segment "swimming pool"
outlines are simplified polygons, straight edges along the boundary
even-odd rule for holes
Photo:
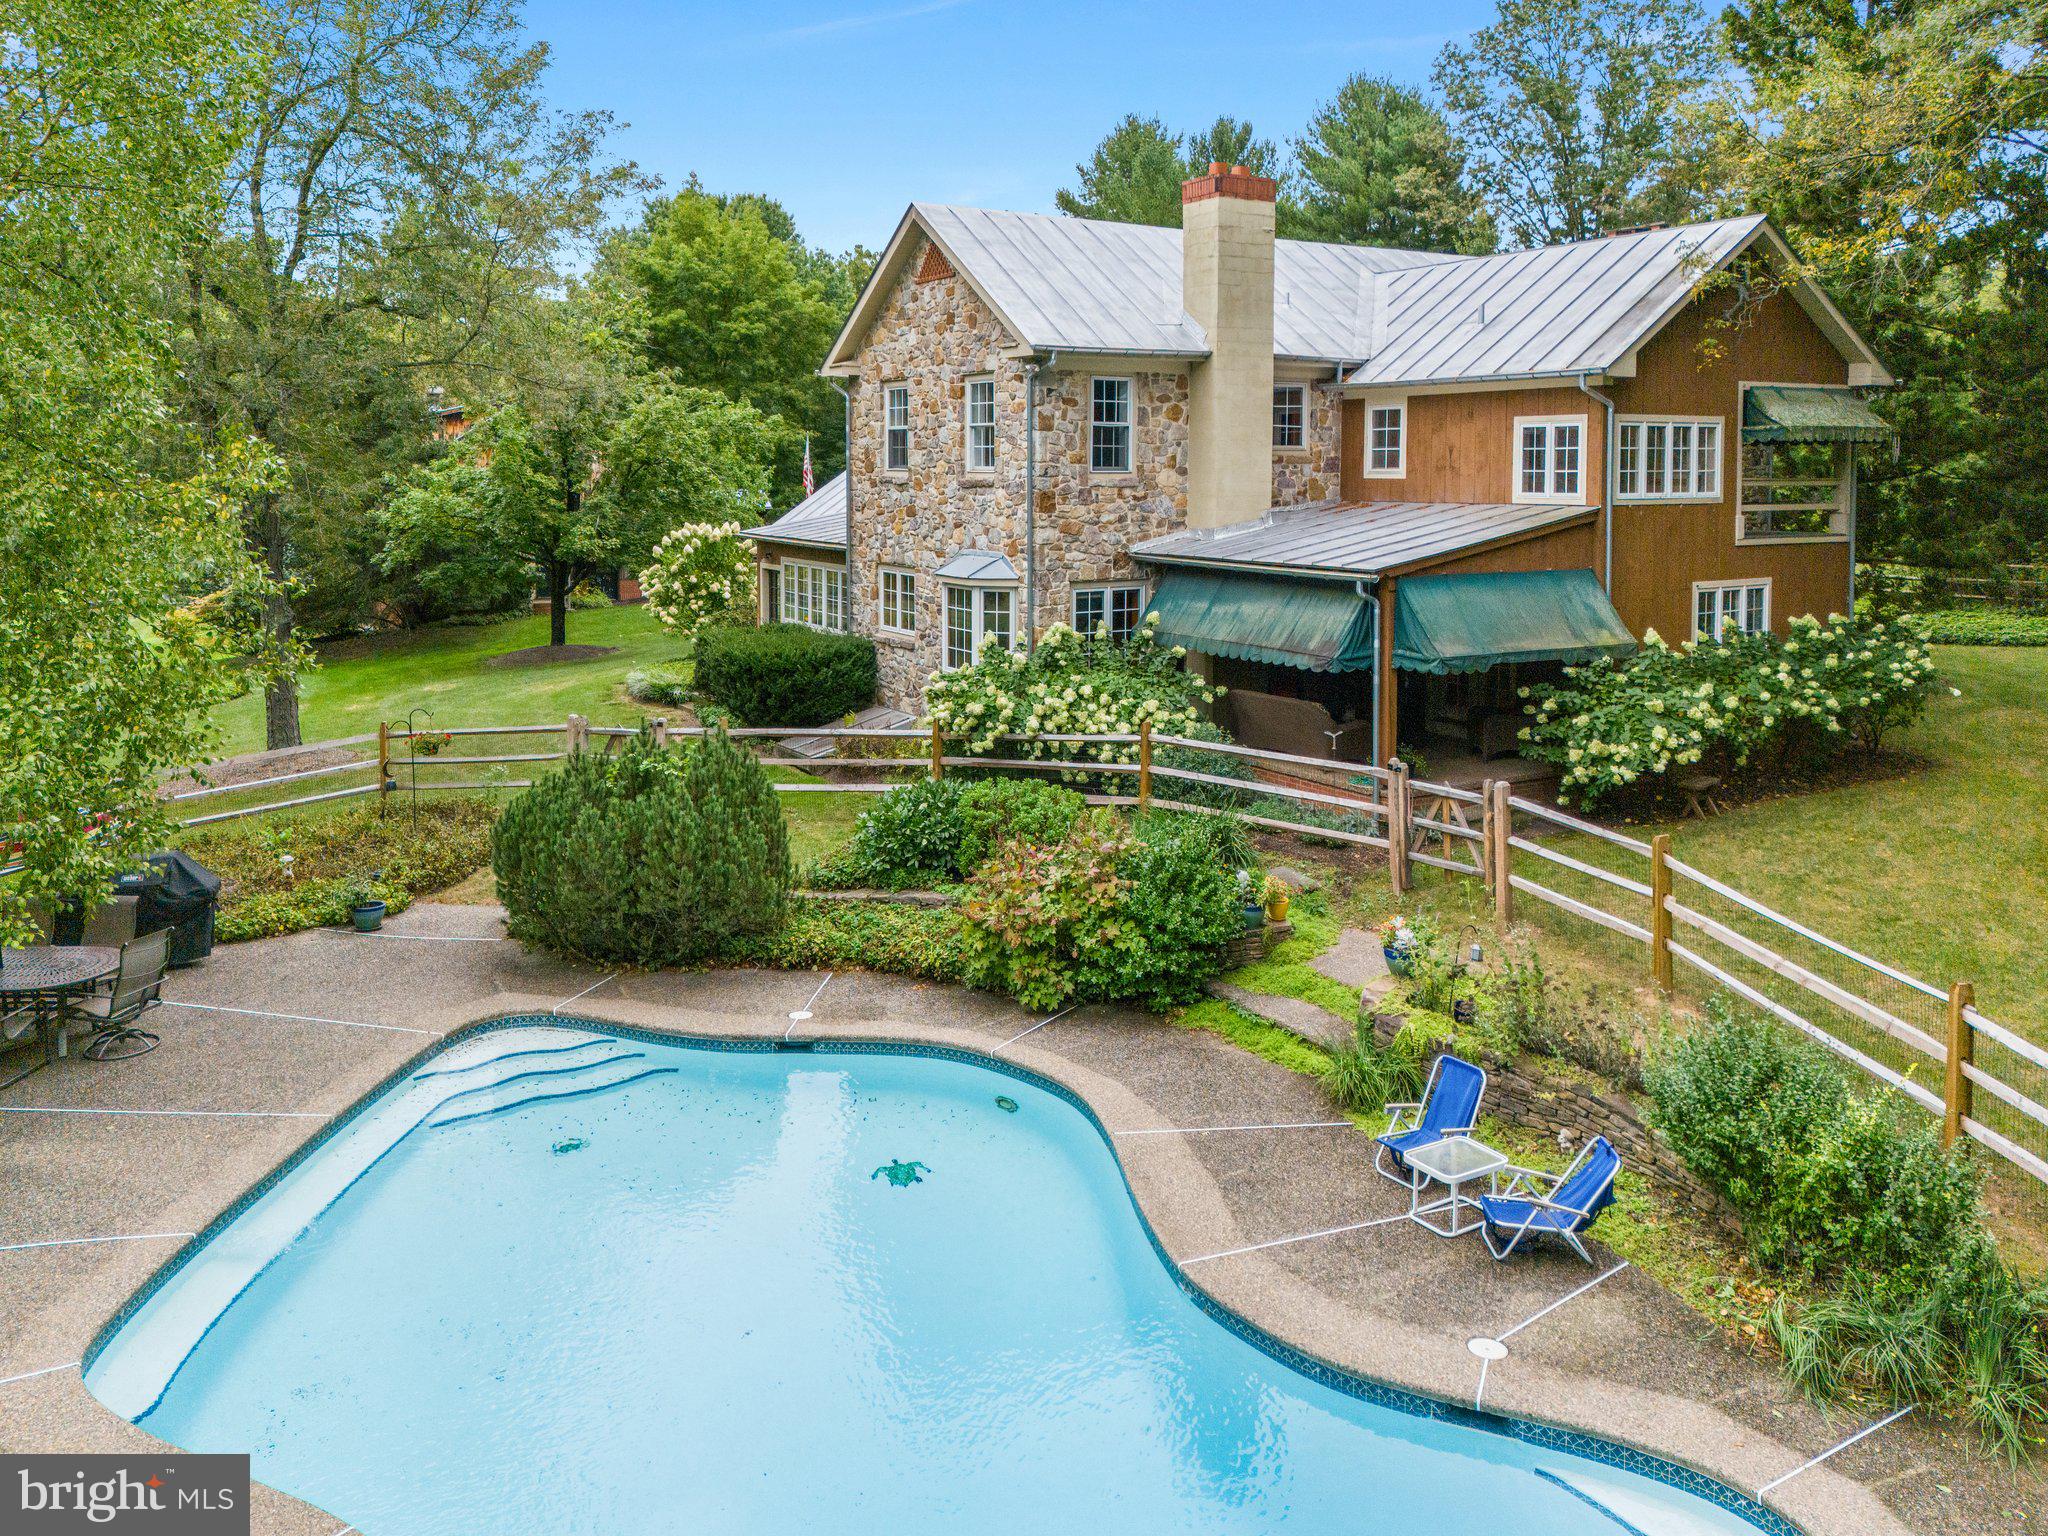
[[[1293,1356],[1193,1296],[1149,1239],[1098,1125],[1052,1084],[950,1052],[846,1044],[796,1051],[658,1040],[536,1019],[471,1034],[401,1078],[198,1246],[102,1342],[85,1380],[105,1404],[190,1451],[249,1451],[256,1475],[374,1536],[612,1533],[1068,1532],[1427,1531],[1436,1536],[1706,1536],[1791,1528],[1715,1484],[1599,1442],[1467,1414],[1412,1412],[1421,1402]]]

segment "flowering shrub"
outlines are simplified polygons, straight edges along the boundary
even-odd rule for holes
[[[733,520],[719,523],[687,524],[670,531],[654,548],[650,563],[638,577],[649,609],[663,625],[678,633],[692,634],[711,622],[751,618],[755,610],[754,555],[748,542],[739,537],[743,524]]]
[[[1908,628],[1835,616],[1825,624],[1808,616],[1793,620],[1789,637],[1731,633],[1720,641],[1672,648],[1651,630],[1640,650],[1619,663],[1605,658],[1567,671],[1564,685],[1522,690],[1534,700],[1531,723],[1520,732],[1530,754],[1561,767],[1560,799],[1587,804],[1677,768],[1710,760],[1722,771],[1738,769],[1767,754],[1778,761],[1825,762],[1851,748],[1873,752],[1887,730],[1919,717],[1936,683],[1934,666],[1927,648]]]
[[[1049,1010],[1080,1002],[1135,999],[1155,1009],[1188,1000],[1221,968],[1225,943],[1243,926],[1236,888],[1215,858],[1213,841],[1198,832],[1160,826],[1137,838],[1113,813],[1099,812],[1080,821],[1062,842],[1049,846],[1010,841],[975,875],[963,913],[966,923],[966,977],[974,985],[1010,993],[1033,1009]]]
[[[990,755],[1002,735],[1133,734],[1146,719],[1157,733],[1187,735],[1202,724],[1199,707],[1221,694],[1181,667],[1184,648],[1158,644],[1155,616],[1149,614],[1129,640],[1115,645],[1104,636],[1086,637],[1060,622],[1046,629],[1034,651],[985,649],[973,667],[932,674],[925,696],[929,720],[947,734],[965,737],[970,755]],[[1128,748],[1056,745],[1030,741],[1014,754],[1023,757],[1073,756],[1086,760],[1123,757]]]

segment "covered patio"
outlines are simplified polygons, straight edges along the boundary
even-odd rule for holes
[[[1212,680],[1226,687],[1219,722],[1248,745],[1346,763],[1383,764],[1396,754],[1421,755],[1440,783],[1493,777],[1533,783],[1550,771],[1518,756],[1522,686],[1556,677],[1565,666],[1628,653],[1636,646],[1591,567],[1593,509],[1542,505],[1377,503],[1277,509],[1255,523],[1180,533],[1138,546],[1135,553],[1160,571],[1152,602],[1164,642],[1185,646]]]

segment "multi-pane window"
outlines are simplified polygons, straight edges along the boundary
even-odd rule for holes
[[[1747,540],[1778,538],[1846,538],[1849,531],[1849,484],[1854,464],[1848,445],[1829,443],[1783,443],[1755,442],[1741,444],[1740,507],[1740,538]]]
[[[991,378],[969,379],[966,388],[966,467],[969,472],[992,472],[996,466],[996,406],[995,381]]]
[[[1094,378],[1091,392],[1091,470],[1098,472],[1128,472],[1131,467],[1131,381],[1127,378]]]
[[[1581,495],[1584,417],[1561,419],[1522,419],[1517,421],[1516,501],[1568,500]]]
[[[1299,449],[1305,447],[1305,387],[1299,384],[1277,385],[1273,392],[1272,445],[1280,449]]]
[[[1695,639],[1719,640],[1731,629],[1744,633],[1757,633],[1769,628],[1769,581],[1755,582],[1700,583],[1694,585],[1695,611]]]
[[[1080,587],[1072,594],[1073,629],[1084,635],[1092,636],[1106,629],[1109,639],[1120,643],[1134,634],[1143,618],[1145,590],[1142,585]]]
[[[780,616],[784,622],[798,623],[812,628],[839,631],[846,629],[846,574],[843,568],[785,560],[783,567]]]
[[[1405,408],[1401,405],[1372,406],[1367,413],[1366,469],[1369,474],[1400,476],[1404,471]]]
[[[949,669],[971,666],[985,645],[1010,650],[1014,644],[1014,591],[1006,587],[979,587],[948,585],[945,589],[944,666]]]
[[[903,385],[893,385],[886,388],[884,394],[884,467],[889,470],[906,470],[909,464],[909,388]]]
[[[905,633],[915,632],[915,576],[907,570],[885,568],[880,573],[880,626],[885,629]]]
[[[1622,498],[1675,498],[1706,499],[1719,497],[1721,433],[1720,420],[1655,420],[1633,419],[1617,423],[1616,494]]]

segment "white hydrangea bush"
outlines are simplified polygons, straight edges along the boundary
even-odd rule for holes
[[[673,530],[655,545],[649,564],[638,576],[648,608],[664,626],[680,634],[690,635],[715,622],[752,619],[755,613],[755,560],[751,544],[740,536],[743,525],[736,521],[684,525]]]
[[[1815,768],[1854,750],[1875,752],[1887,731],[1919,717],[1939,680],[1930,649],[1907,628],[1835,615],[1824,622],[1809,616],[1792,620],[1787,637],[1730,632],[1721,639],[1672,647],[1651,630],[1639,650],[1620,662],[1605,659],[1567,670],[1564,685],[1520,690],[1532,702],[1530,723],[1519,732],[1530,755],[1560,766],[1560,800],[1585,805],[1688,766],[1705,763],[1724,774],[1765,759],[1780,767]]]
[[[1223,693],[1182,667],[1186,648],[1158,643],[1156,615],[1148,614],[1132,637],[1115,644],[1103,633],[1086,637],[1062,622],[1045,630],[1034,651],[985,646],[972,667],[931,674],[925,697],[928,717],[944,734],[964,738],[969,755],[991,755],[1006,734],[1034,738],[1074,734],[1133,734],[1148,720],[1155,735],[1213,734],[1200,709]],[[1127,755],[1128,748],[1046,743],[1037,739],[1011,745],[1004,755],[1111,760]]]

